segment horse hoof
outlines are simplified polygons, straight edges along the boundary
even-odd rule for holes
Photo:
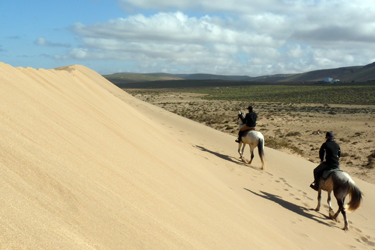
[[[329,213],[329,218],[333,219],[334,217],[334,213],[335,212],[331,211]]]

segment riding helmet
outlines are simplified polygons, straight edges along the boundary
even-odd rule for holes
[[[327,132],[326,134],[326,138],[334,138],[334,133],[332,132]]]

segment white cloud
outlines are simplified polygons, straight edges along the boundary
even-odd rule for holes
[[[294,73],[324,68],[367,64],[374,60],[375,25],[373,0],[268,0],[258,1],[236,0],[232,1],[222,0],[213,1],[203,0],[199,1],[171,0],[119,0],[120,5],[127,11],[133,11],[126,17],[113,19],[106,22],[86,24],[76,23],[72,29],[79,37],[83,47],[72,49],[67,55],[56,58],[73,58],[85,60],[108,60],[129,61],[146,72],[160,71],[186,73],[200,72],[224,74],[245,74],[253,76],[265,74]],[[36,43],[42,46],[53,45],[42,38],[38,38]],[[133,14],[145,10],[154,14]]]
[[[68,44],[54,43],[46,40],[44,37],[38,37],[34,42],[34,44],[36,44],[40,46],[57,47],[64,47],[68,48],[71,46]]]
[[[142,15],[138,15],[112,20],[106,23],[93,24],[86,26],[82,24],[77,24],[73,29],[76,33],[91,39],[100,39],[105,38],[107,42],[117,44],[113,41],[129,42],[140,41],[156,43],[168,43],[185,44],[183,43],[198,44],[217,43],[242,45],[251,44],[252,46],[265,45],[273,46],[279,42],[273,40],[271,36],[264,34],[258,34],[250,30],[244,29],[239,30],[216,23],[216,19],[206,16],[200,18],[190,17],[180,12],[174,13],[158,13],[149,17]]]
[[[265,55],[269,56],[269,51],[276,51],[275,47],[279,46],[283,43],[266,34],[259,34],[254,31],[230,26],[221,19],[205,16],[198,18],[189,16],[180,12],[172,13],[158,13],[149,17],[142,15],[136,15],[125,18],[113,19],[106,23],[99,23],[86,26],[78,22],[72,29],[78,34],[82,36],[82,41],[89,49],[83,53],[81,49],[72,51],[71,56],[82,59],[91,59],[97,57],[116,60],[128,60],[128,58],[140,58],[150,60],[160,60],[173,66],[179,63],[196,65],[194,71],[202,71],[198,67],[203,67],[206,63],[211,74],[213,69],[209,69],[210,65],[215,65],[216,71],[223,63],[223,68],[234,59],[234,55],[251,51],[255,52],[259,50],[268,51]],[[242,62],[236,62],[237,68]]]

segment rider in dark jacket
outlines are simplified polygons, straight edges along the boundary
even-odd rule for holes
[[[341,155],[341,151],[340,147],[334,140],[334,136],[333,132],[327,132],[326,135],[326,139],[327,139],[325,143],[323,143],[319,151],[319,156],[321,160],[321,164],[314,169],[314,182],[309,186],[312,188],[317,191],[319,190],[319,179],[322,175],[324,171],[334,169],[340,169],[339,163],[339,159]]]
[[[249,105],[248,110],[249,111],[246,115],[244,119],[243,119],[241,115],[240,117],[243,123],[247,123],[246,124],[243,128],[241,128],[238,135],[238,139],[236,139],[236,142],[239,143],[241,142],[241,138],[243,133],[248,130],[255,130],[257,118],[257,114],[254,112],[253,111],[253,107]]]

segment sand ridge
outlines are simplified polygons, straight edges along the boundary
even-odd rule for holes
[[[350,248],[373,249],[375,243],[373,206],[373,185],[356,179],[357,184],[366,195],[363,207],[349,216],[351,230],[346,233],[340,229],[343,225],[327,219],[323,207],[319,213],[311,210],[316,204],[316,193],[308,188],[314,163],[266,147],[267,171],[261,171],[258,155],[251,167],[238,160],[234,137],[181,117],[136,99],[113,85],[95,72],[83,66],[77,65],[48,70],[27,68],[15,68],[0,62],[0,109],[0,201],[0,249],[283,249]]]

